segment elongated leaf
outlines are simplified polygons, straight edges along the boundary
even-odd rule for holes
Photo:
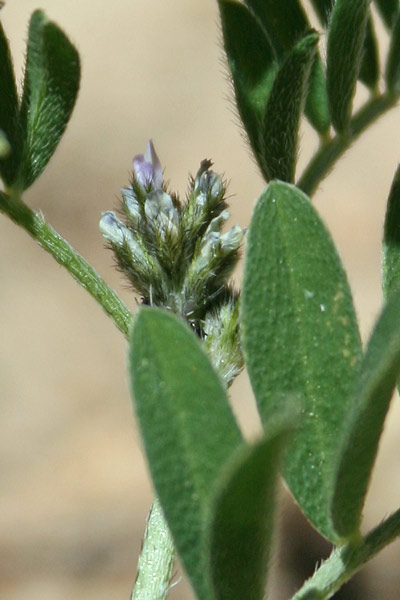
[[[387,28],[391,29],[394,25],[397,13],[399,9],[399,0],[375,0],[375,3],[384,22]]]
[[[200,600],[214,598],[211,582],[207,577],[208,567],[205,534],[208,528],[210,494],[221,469],[232,454],[243,442],[229,405],[222,383],[214,371],[197,338],[181,320],[171,314],[157,309],[143,308],[136,317],[131,335],[130,360],[130,369],[135,406],[154,483],[180,556]]]
[[[343,133],[349,128],[352,111],[353,98],[356,90],[356,84],[360,71],[363,54],[363,50],[370,0],[337,0],[332,11],[328,34],[327,51],[327,88],[332,122],[337,132]]]
[[[10,153],[11,149],[10,145],[6,136],[2,130],[0,130],[0,160],[8,157]]]
[[[271,42],[273,48],[280,63],[284,60],[287,54],[300,39],[310,32],[311,28],[304,10],[298,0],[285,0],[277,2],[276,0],[245,0],[245,3],[255,15],[266,32]],[[330,123],[326,87],[325,76],[320,57],[316,55],[312,71],[305,109],[307,117],[314,128],[320,133],[324,133],[329,129]]]
[[[239,114],[247,132],[251,146],[257,160],[259,160],[260,150],[260,122],[265,112],[268,99],[276,72],[278,67],[270,44],[264,32],[256,20],[244,5],[232,0],[219,0],[219,5],[224,43],[225,49],[232,78]]]
[[[319,531],[329,539],[335,540],[337,536],[332,523],[329,506],[332,493],[331,472],[338,436],[343,428],[355,383],[361,352],[360,340],[350,292],[344,271],[332,241],[307,196],[294,186],[274,181],[260,197],[253,215],[248,235],[242,302],[242,337],[246,363],[261,417],[265,427],[279,408],[282,397],[295,393],[304,398],[305,406],[299,426],[287,453],[285,464],[285,476],[291,490],[305,514]]]
[[[362,57],[361,67],[359,74],[359,78],[366,86],[372,90],[376,90],[378,84],[380,72],[379,61],[378,46],[373,23],[371,15],[370,15],[367,22]]]
[[[41,173],[53,154],[67,125],[73,109],[79,88],[80,70],[79,55],[64,33],[53,23],[47,20],[42,11],[34,11],[30,22],[24,86],[20,118],[24,141],[23,161],[18,177],[18,182],[24,189],[30,186]]]
[[[288,50],[306,34],[311,29],[305,13],[301,5],[298,0],[281,0],[279,3],[274,0],[245,0],[245,3],[259,20],[269,37],[278,58],[282,60]]]
[[[328,26],[329,19],[335,0],[311,0],[311,3],[320,21],[324,27]]]
[[[355,398],[346,421],[346,426],[343,437],[338,443],[338,467],[336,473],[332,511],[335,528],[340,535],[345,536],[357,533],[361,519],[361,514],[385,419],[400,370],[400,290],[396,290],[384,308],[369,342],[361,367],[360,380]]]
[[[9,47],[1,22],[0,23],[0,128],[3,132],[10,146],[11,151],[8,156],[7,160],[0,159],[0,174],[7,185],[11,181],[17,166],[18,160],[17,118],[19,108],[15,78],[12,63]]]
[[[378,44],[376,38],[372,17],[369,14],[366,30],[362,55],[362,61],[359,75],[359,79],[368,87],[373,90],[377,88],[380,73]],[[312,4],[322,25],[327,29],[330,16],[335,0],[313,0]]]
[[[226,469],[219,483],[211,524],[211,544],[210,560],[211,574],[217,600],[262,600],[265,596],[265,589],[271,548],[276,500],[275,493],[282,450],[287,440],[288,434],[293,428],[296,409],[293,414],[279,423],[269,424],[267,436],[252,447],[240,449]]]
[[[396,171],[392,184],[388,200],[384,228],[383,251],[383,289],[386,299],[395,291],[400,288],[400,164]]]
[[[386,67],[385,77],[388,90],[393,93],[398,94],[400,93],[400,10],[399,10],[395,21],[391,38]]]
[[[262,125],[261,164],[263,173],[267,181],[276,178],[286,181],[293,181],[295,173],[299,127],[302,112],[307,91],[310,72],[315,55],[318,39],[317,34],[311,34],[304,38],[294,47],[280,67],[274,82],[267,106]]]
[[[328,98],[327,93],[325,71],[319,55],[317,54],[314,60],[311,73],[305,107],[305,113],[311,125],[315,128],[318,133],[323,134],[327,133],[330,127],[330,117],[328,107]]]

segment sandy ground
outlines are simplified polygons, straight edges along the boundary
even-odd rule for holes
[[[0,597],[4,600],[120,599],[129,597],[144,523],[152,492],[132,414],[125,373],[126,345],[121,335],[83,290],[19,229],[2,217],[0,221],[0,412]],[[49,167],[26,195],[27,202],[42,213],[79,250],[120,293],[133,310],[136,301],[112,267],[112,255],[105,249],[97,227],[100,212],[115,205],[120,186],[127,183],[132,156],[144,150],[146,140],[152,136],[173,188],[185,192],[188,171],[194,173],[203,157],[212,157],[216,168],[230,179],[232,221],[246,226],[254,203],[263,186],[240,135],[229,98],[229,90],[221,61],[216,5],[213,0],[124,0],[91,2],[42,0],[39,6],[66,30],[81,52],[83,76],[79,100],[69,128]],[[317,193],[316,203],[334,236],[349,274],[364,338],[368,333],[380,307],[380,242],[387,194],[400,153],[400,108],[378,122],[348,154]],[[399,505],[398,448],[400,409],[396,398],[389,418],[366,510],[365,528],[371,527]],[[400,596],[399,543],[372,563],[365,576],[368,588],[362,599],[394,600]],[[21,74],[28,18],[38,4],[32,0],[9,0],[1,15],[11,42],[17,73]],[[242,376],[233,388],[235,409],[250,436],[259,430],[246,377]],[[294,586],[288,575],[274,583],[273,599],[288,597]],[[303,133],[300,167],[311,154],[315,138],[306,126]],[[191,597],[184,581],[173,590],[174,598]],[[286,534],[283,557],[293,545],[292,534]]]

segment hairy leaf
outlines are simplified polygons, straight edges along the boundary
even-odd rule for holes
[[[399,10],[395,21],[391,38],[386,66],[385,78],[387,87],[389,91],[396,94],[400,94],[400,10]]]
[[[209,505],[211,493],[222,467],[243,442],[231,410],[222,384],[194,333],[177,317],[160,309],[142,308],[135,320],[131,333],[130,362],[131,381],[137,415],[155,487],[180,556],[200,600],[214,599],[211,582],[208,576],[208,549],[205,543],[206,534],[209,530]]]
[[[321,533],[334,542],[337,536],[332,523],[329,507],[332,493],[331,474],[338,436],[344,425],[351,396],[353,392],[361,354],[361,345],[351,295],[343,268],[332,241],[307,196],[294,186],[279,182],[272,182],[261,196],[256,206],[248,233],[242,301],[242,337],[246,363],[262,420],[266,428],[277,411],[283,398],[291,394],[299,394],[305,401],[299,426],[287,453],[285,464],[285,476],[289,486],[304,513]]]
[[[363,56],[363,50],[370,0],[337,0],[332,11],[328,34],[327,51],[327,86],[331,118],[337,132],[344,133],[349,128],[352,111],[352,105]]]
[[[57,25],[47,20],[42,11],[34,11],[30,21],[24,86],[20,117],[24,145],[22,162],[17,183],[24,189],[30,186],[42,172],[53,154],[67,125],[73,109],[79,88],[80,70],[79,56],[75,48]]]
[[[383,289],[386,299],[395,291],[400,288],[400,165],[399,165],[394,176],[388,200],[384,227],[383,250]]]
[[[350,407],[342,438],[337,440],[338,464],[335,474],[334,491],[332,509],[333,519],[336,531],[343,536],[349,536],[357,533],[360,525],[362,511],[385,419],[400,370],[400,290],[397,290],[391,297],[382,312],[367,347],[366,353],[361,366],[360,378],[354,401]]]
[[[272,542],[278,473],[282,450],[293,427],[296,408],[294,413],[269,425],[266,437],[253,446],[240,449],[226,469],[219,483],[211,523],[211,539],[210,564],[212,577],[217,600],[262,600],[265,596],[265,589]]]
[[[310,34],[299,42],[291,51],[280,67],[275,79],[268,102],[262,125],[261,162],[262,171],[267,181],[276,178],[286,181],[293,181],[295,173],[299,127],[300,120],[308,87],[309,76],[315,55],[318,39],[317,34]]]
[[[11,151],[6,160],[0,159],[0,174],[6,184],[9,184],[12,180],[18,165],[19,143],[17,132],[17,120],[19,108],[16,85],[12,62],[8,43],[1,22],[0,23],[0,130],[2,130],[10,146]]]
[[[260,122],[264,113],[277,69],[277,65],[272,48],[263,30],[249,11],[244,5],[232,0],[219,0],[219,7],[220,11],[224,45],[232,77],[238,111],[247,132],[255,157],[259,162],[260,150]]]
[[[245,3],[259,20],[270,40],[279,62],[283,61],[288,53],[304,36],[310,32],[311,28],[304,10],[298,0],[282,0],[278,2],[274,0],[245,0]],[[320,57],[316,54],[313,66],[305,108],[306,115],[314,128],[320,133],[325,133],[330,127],[325,76]]]
[[[362,61],[359,75],[359,79],[368,87],[373,90],[377,88],[380,72],[378,47],[373,22],[370,14],[367,23],[366,31],[362,56]],[[328,27],[330,15],[334,4],[334,0],[313,0],[312,4],[322,25],[326,28]]]

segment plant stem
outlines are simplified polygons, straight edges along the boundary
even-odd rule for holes
[[[374,529],[364,538],[356,544],[349,544],[334,550],[331,555],[293,597],[292,600],[327,600],[367,562],[380,552],[383,548],[396,539],[400,534],[400,509]]]
[[[18,192],[10,190],[8,194],[0,192],[0,211],[11,218],[16,224],[20,226],[61,265],[65,267],[72,276],[98,303],[111,318],[122,333],[127,337],[132,319],[132,314],[114,291],[104,281],[88,262],[75,251],[68,242],[57,233],[40,215],[36,213],[23,202]],[[153,504],[149,514],[141,555],[139,559],[137,580],[132,596],[132,600],[164,600],[167,595],[174,562],[175,552],[171,536],[157,498]]]
[[[130,311],[113,290],[109,287],[95,270],[90,266],[88,262],[75,251],[68,242],[64,239],[38,214],[21,201],[20,196],[12,193],[8,195],[0,191],[0,211],[7,215],[17,224],[26,230],[37,243],[53,256],[56,261],[67,269],[72,276],[98,303],[111,318],[123,334],[127,337],[132,315]]]
[[[396,104],[399,97],[387,94],[372,97],[352,118],[349,132],[344,135],[337,135],[328,141],[323,142],[305,169],[297,184],[305,193],[311,197],[316,190],[321,181],[326,177],[339,157],[348,149],[354,140],[376,120]]]
[[[138,561],[137,576],[134,588],[132,593],[131,600],[165,600],[169,591],[174,563],[175,550],[172,538],[162,512],[158,499],[155,499],[148,516],[141,554]]]

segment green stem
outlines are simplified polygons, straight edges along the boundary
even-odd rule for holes
[[[345,135],[337,135],[328,141],[323,142],[305,169],[297,184],[305,193],[311,197],[320,183],[328,174],[337,160],[364,131],[376,120],[396,104],[399,97],[387,94],[383,94],[372,98],[356,113],[352,119],[349,132]]]
[[[375,556],[386,546],[396,539],[400,534],[400,509],[373,530],[357,544],[350,544],[334,550],[331,555],[293,597],[292,600],[327,600],[367,562]]]
[[[111,318],[123,334],[127,337],[133,315],[113,290],[109,287],[95,270],[52,227],[46,223],[42,216],[36,213],[22,201],[18,192],[10,190],[8,194],[0,192],[0,210],[22,228],[61,265],[65,267],[72,276],[98,303]],[[175,552],[171,536],[159,504],[156,499],[149,514],[141,555],[139,559],[137,580],[132,596],[132,600],[165,600],[169,589],[169,584],[172,573]]]
[[[8,195],[0,191],[0,211],[7,215],[17,224],[26,230],[37,243],[53,256],[56,261],[67,269],[72,276],[98,303],[111,318],[123,334],[127,337],[132,315],[130,311],[117,295],[104,281],[85,259],[78,254],[42,217],[22,202],[19,196],[12,193]]]
[[[151,507],[147,522],[142,549],[138,562],[137,577],[134,588],[132,593],[131,600],[165,600],[169,592],[174,562],[175,551],[173,541],[164,517],[158,500],[156,499]]]

